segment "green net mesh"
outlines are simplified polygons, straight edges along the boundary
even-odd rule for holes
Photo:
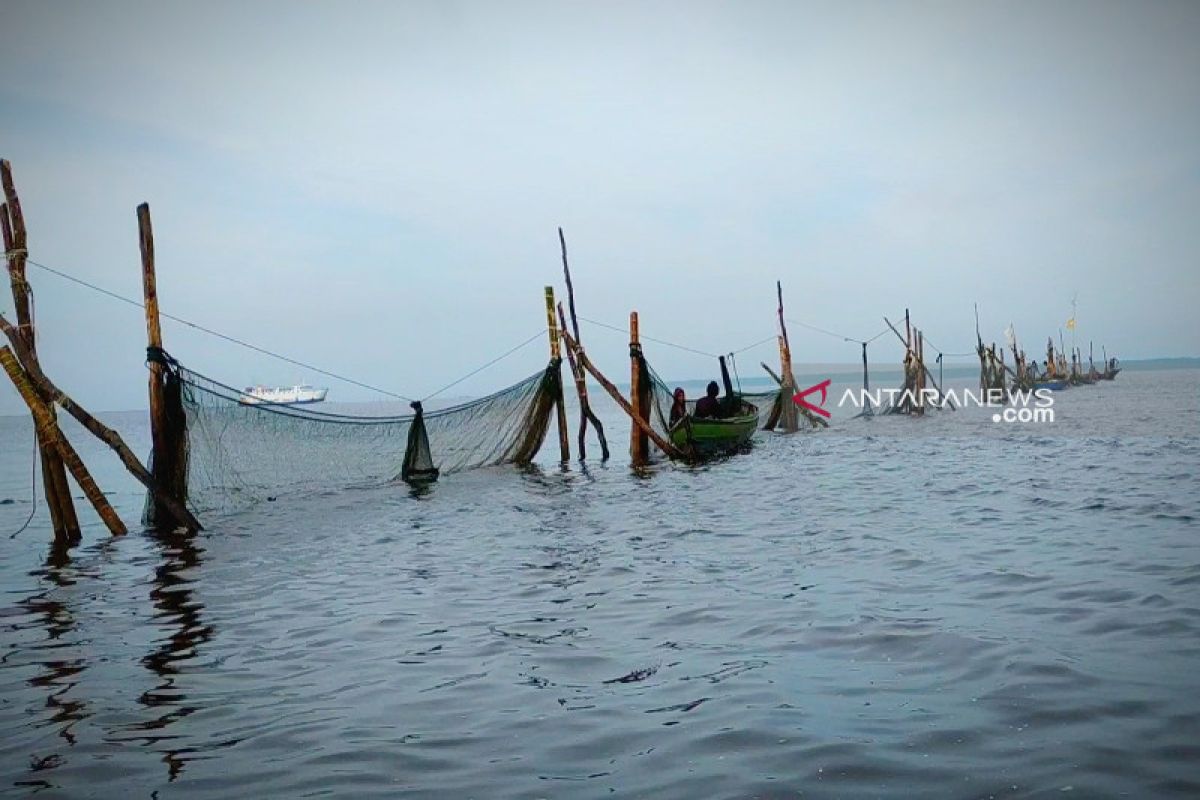
[[[243,404],[240,391],[173,362],[169,380],[177,383],[187,452],[172,468],[185,474],[188,506],[196,513],[230,512],[260,501],[300,494],[387,483],[400,479],[419,484],[453,472],[491,465],[530,463],[542,444],[556,400],[563,393],[558,359],[546,368],[508,388],[478,400],[426,412],[414,403],[416,413],[392,416],[359,416],[315,410],[311,407],[262,403]],[[152,526],[161,512],[148,500],[143,521]]]

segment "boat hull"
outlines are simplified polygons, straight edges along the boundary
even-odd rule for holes
[[[746,445],[756,430],[758,421],[757,408],[751,413],[740,413],[735,416],[724,418],[707,418],[697,419],[689,416],[672,428],[670,436],[672,444],[693,457],[703,458],[735,451]],[[742,411],[747,410],[744,405]]]
[[[1070,385],[1068,381],[1064,379],[1056,380],[1037,381],[1033,384],[1035,389],[1048,389],[1054,391],[1066,390]]]
[[[278,406],[282,405],[287,406],[312,404],[324,402],[324,395],[317,397],[307,399],[285,400],[273,400],[265,399],[249,395],[243,395],[239,398],[239,402],[243,405],[273,405]]]
[[[247,388],[239,397],[239,403],[246,405],[268,405],[281,406],[300,405],[323,402],[326,398],[329,389],[312,387],[305,385],[299,385],[291,387],[279,387],[275,388],[260,386]]]

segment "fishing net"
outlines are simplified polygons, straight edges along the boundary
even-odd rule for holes
[[[490,465],[531,463],[542,443],[556,402],[563,395],[558,359],[541,371],[493,395],[450,407],[427,411],[418,403],[412,404],[413,413],[393,416],[363,416],[312,409],[304,406],[244,402],[243,392],[170,361],[166,381],[175,385],[186,453],[169,466],[177,480],[181,472],[189,506],[196,514],[233,511],[259,501],[347,488],[371,486],[402,480],[415,484],[436,480],[437,476]],[[143,522],[153,526],[163,512],[148,498]]]

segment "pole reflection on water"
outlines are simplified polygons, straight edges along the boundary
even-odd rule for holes
[[[157,648],[142,659],[142,664],[160,679],[157,685],[140,696],[137,701],[158,714],[155,718],[132,726],[133,730],[146,732],[139,739],[151,748],[163,745],[163,760],[168,766],[168,781],[173,781],[180,775],[189,756],[196,748],[172,745],[182,738],[166,731],[172,724],[199,710],[197,705],[188,703],[188,696],[178,682],[182,664],[196,657],[201,646],[212,638],[214,628],[202,619],[203,606],[194,596],[188,571],[199,565],[202,550],[196,546],[192,535],[185,533],[159,533],[152,535],[162,555],[162,562],[154,571],[154,585],[150,595],[159,624],[170,629],[170,633]]]
[[[55,727],[57,735],[70,747],[76,744],[73,727],[87,717],[87,704],[73,694],[87,665],[83,658],[66,656],[73,644],[71,637],[77,626],[75,616],[67,605],[55,598],[54,589],[75,586],[76,580],[71,573],[70,542],[58,540],[51,544],[44,566],[29,573],[32,577],[49,581],[53,586],[20,601],[18,605],[27,611],[33,623],[45,629],[45,639],[34,648],[50,656],[36,663],[42,670],[27,681],[27,685],[46,692],[45,705],[51,715],[41,725]],[[65,764],[65,757],[58,752],[40,753],[36,752],[29,755],[29,769],[31,773],[45,773]],[[52,784],[45,777],[31,778],[16,783],[29,787],[52,788]]]

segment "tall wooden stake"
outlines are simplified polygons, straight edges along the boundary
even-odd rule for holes
[[[554,292],[552,286],[545,286],[545,300],[551,359],[559,363],[560,376],[561,378],[561,351],[559,331],[555,310]],[[560,460],[564,463],[569,462],[570,457],[567,422],[564,399],[560,379],[558,396],[555,401],[560,447]]]
[[[872,416],[874,412],[872,408],[869,396],[869,378],[867,354],[867,348],[868,342],[861,342],[862,348],[863,378],[864,401],[863,410],[858,416]]]
[[[939,396],[946,396],[946,403],[952,410],[956,408],[953,400],[942,391],[940,383],[936,382],[929,370],[922,365],[922,370],[930,382],[933,383],[935,389],[937,389]],[[891,322],[884,316],[884,320],[889,329],[893,332],[901,343],[905,343],[905,338]]]
[[[634,466],[642,466],[648,462],[648,450],[647,437],[643,429],[648,422],[648,410],[644,405],[646,391],[643,385],[642,353],[640,343],[638,312],[632,311],[629,318],[631,374],[630,398],[634,420],[631,428],[630,451],[631,459]]]
[[[36,339],[29,286],[25,273],[27,254],[27,234],[19,197],[15,189],[10,162],[0,159],[0,180],[6,200],[0,218],[14,304],[18,326],[28,346],[29,359],[37,363]],[[80,529],[62,459],[57,449],[45,440],[39,431],[38,438],[44,489],[55,539],[62,542],[80,539]],[[48,410],[52,420],[55,414],[52,405]]]
[[[158,358],[150,358],[148,386],[153,455],[151,469],[155,485],[173,497],[179,505],[185,505],[187,492],[186,473],[181,467],[186,455],[186,433],[177,422],[173,424],[166,394],[166,387],[169,376],[166,368]],[[137,209],[144,295],[144,304],[147,329],[148,353],[161,354],[163,345],[156,286],[154,243],[149,205],[143,202]],[[168,531],[189,524],[187,519],[179,519],[164,503],[154,502],[153,524],[159,531]]]
[[[27,358],[27,345],[12,325],[0,313],[0,329],[7,337],[20,362],[32,364],[26,370],[28,379],[41,396],[49,398],[74,418],[86,429],[112,448],[131,474],[153,494],[159,502],[168,507],[177,520],[182,520],[192,532],[201,530],[201,525],[187,509],[174,498],[156,486],[149,471],[144,467],[117,432],[105,425],[80,406],[53,383],[41,370],[39,365]]]
[[[576,385],[580,406],[580,423],[578,435],[579,459],[586,460],[586,433],[589,420],[596,429],[602,452],[602,460],[609,459],[609,451],[602,423],[592,410],[588,396],[585,371],[576,362],[573,349],[568,348],[568,355]],[[581,341],[574,297],[573,285],[569,268],[565,238],[561,226],[558,230],[565,281],[568,295],[568,302],[574,339],[581,347]],[[561,303],[559,303],[559,316],[562,330],[567,331],[566,322]]]
[[[625,413],[631,417],[634,425],[638,426],[650,441],[660,448],[664,454],[673,459],[683,459],[687,456],[654,430],[646,419],[636,414],[631,403],[622,396],[616,386],[603,375],[591,362],[585,353],[565,330],[562,335],[568,347],[573,350],[579,363],[605,390]]]
[[[919,330],[915,332],[916,340],[918,371],[917,369],[916,380],[918,403],[918,415],[924,415],[925,409],[925,390],[926,386],[925,381],[925,365],[923,355],[923,333]]]
[[[780,331],[779,341],[781,366],[780,376],[782,380],[781,387],[781,410],[779,422],[785,432],[790,433],[797,431],[798,427],[798,411],[793,398],[796,393],[796,386],[791,358],[790,343],[786,327],[781,282],[777,280],[778,319]]]

